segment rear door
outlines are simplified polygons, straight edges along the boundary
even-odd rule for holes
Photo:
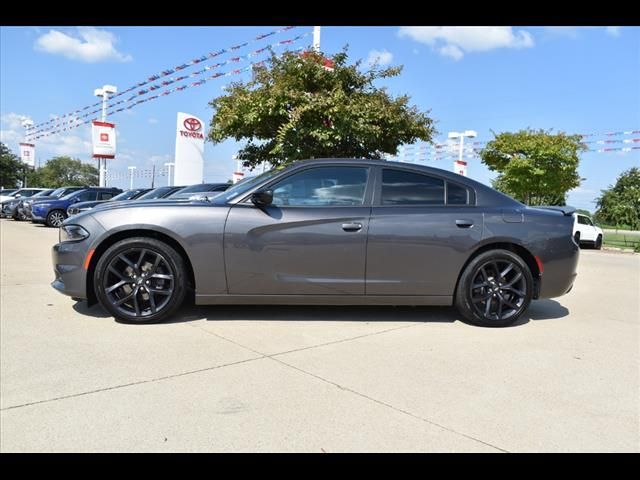
[[[475,195],[472,189],[436,176],[399,168],[380,168],[369,227],[367,252],[366,291],[367,295],[452,295],[458,275],[471,250],[482,239],[483,215],[475,207]]]
[[[296,172],[265,187],[273,191],[273,204],[260,209],[247,200],[232,207],[227,218],[224,237],[224,245],[228,290],[230,294],[273,295],[363,295],[365,291],[365,265],[367,230],[369,220],[372,189],[369,183],[370,170],[368,166],[316,165]]]

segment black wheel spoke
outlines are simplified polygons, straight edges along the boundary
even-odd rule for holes
[[[504,303],[502,297],[498,297],[498,305],[497,318],[498,320],[502,318],[502,312]]]
[[[522,278],[522,273],[520,272],[518,272],[510,281],[505,284],[504,283],[504,287],[509,287],[513,286],[516,282]]]
[[[502,297],[503,300],[506,305],[511,308],[517,310],[519,307],[515,304],[508,300],[504,297]]]
[[[490,284],[486,281],[479,284],[473,284],[471,288],[474,290],[480,288],[488,286]]]
[[[162,279],[172,280],[173,279],[173,275],[165,274],[155,274],[150,275],[149,278],[153,278]]]
[[[525,292],[512,287],[502,287],[503,292],[504,291],[508,291],[514,293],[520,297],[524,297],[525,296]]]
[[[122,254],[118,256],[118,259],[122,260],[124,262],[129,266],[135,271],[137,272],[137,269],[134,263],[129,260],[124,254]]]
[[[134,290],[129,294],[124,297],[119,299],[115,302],[114,301],[114,305],[119,306],[121,305],[132,298],[135,295],[136,291]]]
[[[507,267],[507,268],[500,273],[500,277],[503,278],[505,278],[507,273],[509,273],[512,269],[513,271],[513,264],[509,263]]]
[[[128,283],[128,281],[126,280],[122,280],[109,287],[105,290],[106,293],[110,293],[118,288],[119,288]]]
[[[117,253],[109,262],[101,280],[106,295],[110,303],[122,313],[132,317],[145,317],[159,313],[171,302],[174,292],[174,282],[175,274],[170,263],[166,260],[162,253],[143,247],[135,247]],[[148,265],[149,269],[142,270],[143,265]],[[131,259],[136,259],[136,263]]]
[[[491,295],[486,303],[485,312],[485,316],[488,317],[489,317],[491,306],[492,301],[492,297]]]

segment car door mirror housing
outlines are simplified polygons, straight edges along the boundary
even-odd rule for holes
[[[255,205],[259,207],[264,207],[272,204],[273,198],[273,190],[259,190],[261,191],[254,192],[251,196],[251,202]]]

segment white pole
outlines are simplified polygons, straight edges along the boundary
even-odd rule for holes
[[[168,163],[163,164],[167,167],[168,171],[167,173],[168,177],[167,184],[169,187],[171,184],[171,167],[175,165],[175,163],[168,162],[170,163]]]
[[[320,50],[320,39],[321,27],[319,26],[314,26],[313,35],[313,49],[317,52],[321,51]]]
[[[133,189],[133,178],[134,170],[138,167],[134,166],[129,166],[128,168],[130,172],[130,189]]]

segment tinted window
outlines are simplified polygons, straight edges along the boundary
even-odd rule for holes
[[[91,201],[96,200],[96,191],[88,190],[87,191],[83,191],[78,193],[73,196],[73,198],[77,198],[77,201]]]
[[[137,198],[140,200],[152,199],[161,198],[171,192],[178,191],[176,187],[166,186],[168,187],[160,187],[150,191]]]
[[[447,183],[447,204],[452,205],[464,205],[468,204],[468,190],[464,187],[448,182]]]
[[[581,224],[585,224],[585,225],[587,224],[586,219],[586,218],[582,216],[578,216],[578,223]]]
[[[363,167],[321,167],[311,169],[292,175],[272,186],[273,194],[273,204],[283,206],[355,206],[363,204],[367,178],[368,169]]]
[[[101,192],[100,191],[98,200],[108,200],[114,197],[114,192]]]
[[[444,205],[444,180],[437,178],[411,172],[388,169],[383,169],[382,190],[382,205]]]

